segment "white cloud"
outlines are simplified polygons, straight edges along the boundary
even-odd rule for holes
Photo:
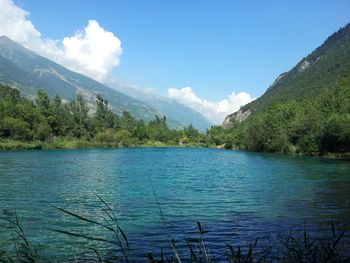
[[[254,100],[251,95],[245,92],[234,93],[234,92],[229,95],[225,99],[218,101],[214,102],[199,98],[193,91],[191,87],[187,87],[179,89],[172,88],[168,89],[168,97],[173,99],[189,107],[190,107],[204,115],[206,118],[217,124],[222,123],[224,119],[227,115],[239,110],[240,107]]]
[[[32,40],[36,40],[40,39],[41,35],[39,31],[37,31],[31,21],[26,19],[29,15],[29,13],[22,9],[18,7],[10,0],[0,0],[0,35],[6,35],[15,40],[19,42],[24,44],[28,44]]]
[[[29,13],[23,9],[15,5],[13,0],[0,0],[0,36],[5,35],[28,48],[39,54],[55,61],[72,70],[89,76],[99,81],[104,81],[109,77],[112,69],[120,63],[120,57],[122,53],[121,42],[112,32],[108,32],[103,28],[94,20],[90,20],[84,29],[76,32],[71,36],[67,36],[61,40],[43,39],[41,34],[29,19]],[[216,102],[210,101],[197,97],[190,87],[186,87],[181,89],[168,89],[168,97],[186,105],[196,110],[215,123],[220,123],[224,120],[225,116],[237,110],[243,105],[253,100],[249,94],[244,92],[230,94],[227,98]],[[156,96],[155,90],[149,88],[142,91],[146,94]]]
[[[150,87],[147,87],[144,89],[140,91],[148,95],[152,95],[157,96],[157,92],[154,88]]]
[[[121,42],[113,33],[106,31],[101,27],[99,26],[98,22],[94,20],[90,20],[87,27],[82,31],[77,33],[71,37],[67,37],[63,39],[64,52],[66,59],[72,63],[71,68],[78,71],[83,68],[85,74],[92,75],[96,74],[96,78],[101,80],[107,76],[111,69],[119,64],[119,58],[122,52],[121,46]]]
[[[36,52],[57,62],[70,69],[89,76],[99,81],[104,81],[115,66],[119,64],[122,51],[121,42],[113,33],[107,31],[99,25],[97,21],[93,20],[89,21],[87,26],[82,30],[77,32],[72,36],[66,37],[62,40],[43,39],[40,32],[36,29],[32,22],[28,19],[29,13],[14,4],[13,0],[0,0],[0,36],[5,35],[17,42]]]

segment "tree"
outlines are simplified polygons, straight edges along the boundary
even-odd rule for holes
[[[88,114],[89,109],[85,100],[82,95],[78,94],[76,99],[71,101],[69,105],[69,109],[71,114],[72,114],[72,121],[74,121],[70,124],[72,125],[71,131],[73,136],[79,138],[83,136],[88,136],[90,131],[89,127],[90,121]]]
[[[321,140],[321,147],[322,151],[327,152],[350,152],[350,114],[333,114],[327,118],[323,134]]]
[[[6,117],[1,120],[0,127],[0,133],[1,133],[3,137],[12,138],[12,139],[21,140],[21,139],[26,140],[29,138],[29,134],[28,123],[19,119],[11,117]]]
[[[41,114],[47,117],[50,115],[50,99],[48,95],[45,91],[41,90],[40,89],[37,93],[37,96],[35,100],[35,103],[38,109],[40,110]]]
[[[97,95],[96,104],[96,110],[95,117],[97,121],[99,128],[103,127],[104,128],[115,128],[117,123],[117,118],[115,114],[110,109],[108,100],[104,99],[100,94]]]
[[[55,136],[64,136],[68,135],[69,131],[71,127],[70,127],[73,122],[73,117],[71,113],[70,112],[68,104],[63,104],[61,99],[58,95],[54,97],[54,98],[51,105],[51,115],[48,122],[51,127],[52,131]]]

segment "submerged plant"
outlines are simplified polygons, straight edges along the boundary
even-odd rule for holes
[[[3,214],[2,219],[4,223],[0,227],[9,230],[12,238],[11,243],[12,247],[5,250],[0,248],[0,262],[6,263],[17,262],[24,262],[33,263],[41,261],[41,250],[40,245],[35,245],[30,242],[26,236],[25,232],[23,228],[20,223],[16,210],[11,211],[7,210],[3,210]]]
[[[298,238],[293,236],[290,231],[289,235],[281,240],[282,247],[280,261],[283,262],[322,262],[326,263],[339,262],[350,262],[350,255],[345,255],[350,252],[345,250],[350,248],[348,246],[347,248],[341,243],[349,226],[342,227],[344,229],[337,232],[334,221],[331,224],[331,236],[326,238],[316,237],[318,238],[311,238],[304,227],[303,236]]]
[[[274,262],[289,263],[295,262],[306,263],[342,263],[350,262],[349,237],[346,237],[348,226],[337,226],[332,222],[331,227],[331,234],[325,237],[311,237],[305,227],[302,232],[290,233],[281,236],[278,240],[265,246],[258,246],[259,241],[258,237],[253,243],[243,246],[236,244],[226,244],[226,253],[213,257],[210,252],[210,247],[205,240],[207,232],[199,222],[197,222],[197,232],[195,236],[176,241],[172,238],[168,239],[167,248],[160,244],[160,253],[155,253],[157,248],[144,256],[143,262],[158,263],[180,263],[184,262],[199,263],[210,263],[219,262],[242,263]],[[66,257],[65,262],[73,261],[114,262],[135,262],[131,253],[131,246],[125,233],[120,226],[115,211],[100,197],[98,196],[104,216],[94,219],[57,207],[55,209],[89,225],[95,226],[94,233],[90,235],[75,231],[70,231],[62,229],[50,229],[55,232],[66,235],[72,238],[77,238],[95,242],[94,246],[88,247],[93,253],[93,258],[84,258],[84,254],[79,259]],[[41,257],[41,250],[39,245],[33,245],[26,236],[24,230],[19,221],[16,211],[11,212],[7,211],[2,219],[5,223],[0,226],[10,231],[12,238],[12,248],[0,248],[0,262],[6,263],[25,262],[32,263],[49,261]],[[110,238],[106,238],[106,231],[110,234]],[[165,234],[171,237],[170,232]],[[178,248],[180,243],[182,249]]]
[[[81,215],[69,211],[62,208],[56,207],[55,208],[79,220],[96,226],[100,228],[100,230],[106,230],[112,234],[112,239],[108,239],[104,237],[100,236],[96,236],[83,234],[78,232],[74,232],[57,229],[51,229],[52,231],[74,237],[82,238],[87,240],[100,242],[101,245],[105,245],[106,247],[111,245],[115,246],[115,253],[112,255],[104,256],[98,246],[90,248],[95,254],[99,262],[129,262],[129,256],[130,248],[128,240],[126,235],[122,229],[119,225],[118,220],[114,211],[100,196],[96,196],[100,201],[102,205],[101,208],[104,213],[105,217],[103,219],[104,222],[100,222],[94,219],[91,219]]]

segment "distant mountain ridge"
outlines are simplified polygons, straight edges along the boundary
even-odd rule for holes
[[[168,116],[168,117],[184,126],[191,124],[198,129],[204,131],[215,124],[206,119],[203,115],[196,111],[174,100],[167,97],[157,95],[151,92],[149,93],[134,87],[111,84],[110,86],[115,88],[121,92],[130,96],[146,103],[158,111],[162,112]]]
[[[238,111],[227,116],[224,122],[224,127],[229,127],[235,121],[242,122],[251,115],[266,109],[278,103],[285,102],[291,100],[299,100],[308,97],[311,99],[325,89],[334,86],[342,79],[350,76],[350,24],[347,24],[329,37],[325,42],[293,67],[290,71],[280,74],[277,78],[261,97],[243,107]]]
[[[155,114],[161,114],[146,104],[132,98],[105,86],[102,84],[87,77],[69,70],[52,61],[37,54],[23,47],[5,36],[0,37],[0,81],[17,88],[26,96],[30,97],[35,95],[38,89],[43,89],[51,96],[59,95],[64,99],[70,99],[76,96],[80,92],[92,105],[95,100],[96,94],[100,94],[109,100],[112,108],[116,113],[120,113],[125,110],[130,111],[135,117],[147,120],[153,119]]]
[[[109,87],[81,74],[71,71],[56,63],[31,51],[5,36],[0,36],[0,82],[7,84],[20,90],[23,95],[30,98],[34,97],[39,89],[44,89],[51,97],[58,95],[63,99],[68,100],[72,99],[78,94],[82,94],[93,109],[97,93],[100,94],[109,101],[113,111],[120,115],[124,111],[128,111],[139,119],[143,119],[147,121],[154,119],[155,115],[166,115],[170,126],[174,128],[178,128],[192,124],[197,128],[203,130],[210,127],[211,123],[198,113],[191,109],[181,104],[173,104],[166,108],[165,103],[158,100],[148,101],[143,101],[136,96],[130,96],[115,89]]]

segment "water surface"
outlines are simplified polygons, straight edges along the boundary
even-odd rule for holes
[[[30,239],[44,245],[43,251],[49,255],[53,251],[62,255],[81,254],[93,243],[59,234],[47,229],[77,230],[95,235],[99,235],[97,228],[87,226],[57,210],[54,206],[59,207],[98,219],[102,218],[101,202],[97,199],[96,194],[100,196],[115,209],[120,224],[127,234],[135,249],[133,253],[136,259],[159,247],[159,243],[169,237],[181,240],[196,233],[196,222],[200,221],[204,227],[209,230],[208,241],[213,255],[219,255],[225,251],[225,243],[241,243],[252,241],[258,236],[268,240],[279,232],[287,230],[291,227],[306,224],[314,233],[324,231],[332,219],[338,222],[350,222],[350,162],[342,160],[331,160],[323,158],[285,156],[273,154],[263,154],[231,151],[219,149],[171,148],[138,148],[130,149],[32,151],[0,152],[0,208],[6,212],[15,207]],[[162,221],[151,185],[152,183],[167,225],[165,227]],[[0,244],[6,245],[8,236],[0,231]]]

